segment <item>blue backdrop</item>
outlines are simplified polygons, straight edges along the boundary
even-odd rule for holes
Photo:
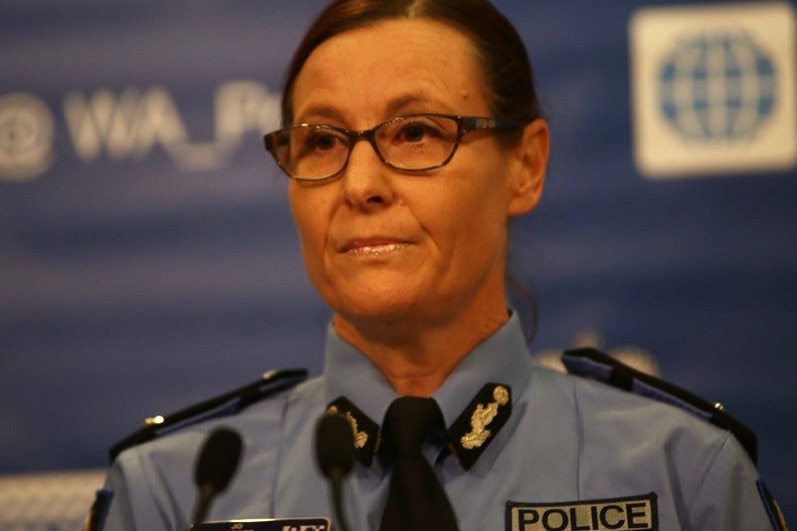
[[[247,0],[75,0],[9,1],[0,4],[0,425],[0,473],[104,466],[108,447],[153,413],[167,412],[254,379],[268,368],[305,366],[317,374],[328,312],[305,278],[287,206],[286,182],[261,148],[261,134],[277,125],[280,84],[290,53],[322,1],[274,2]],[[513,256],[536,288],[540,319],[532,350],[563,349],[589,335],[610,351],[628,347],[654,354],[665,378],[723,404],[760,434],[760,470],[792,519],[797,513],[793,436],[797,436],[797,399],[794,326],[797,315],[797,160],[793,2],[758,2],[740,16],[741,3],[693,2],[693,10],[664,1],[598,2],[587,0],[525,3],[503,0],[495,2],[516,23],[530,50],[543,103],[552,128],[552,160],[540,209],[514,227]]]

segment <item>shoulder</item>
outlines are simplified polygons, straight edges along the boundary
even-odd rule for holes
[[[560,385],[571,391],[581,429],[580,465],[582,474],[592,482],[606,481],[627,485],[653,481],[662,508],[670,504],[681,522],[690,522],[695,529],[785,529],[782,514],[764,485],[756,469],[757,446],[754,432],[729,414],[721,404],[700,397],[676,385],[640,372],[593,348],[565,352],[563,361],[571,375],[559,375]]]
[[[205,434],[222,425],[240,429],[250,422],[257,422],[261,424],[277,423],[281,421],[282,411],[290,397],[307,378],[307,372],[303,369],[290,369],[265,372],[255,381],[201,401],[168,414],[155,414],[146,418],[138,429],[112,446],[110,450],[111,460],[115,460],[126,450],[143,445],[155,448],[175,448],[191,453]]]
[[[609,405],[613,408],[627,407],[644,411],[638,421],[663,428],[670,424],[689,427],[708,436],[722,434],[731,434],[754,464],[757,460],[757,440],[754,432],[727,412],[721,402],[708,400],[672,383],[639,371],[598,350],[591,348],[583,348],[564,352],[562,359],[569,373],[578,376],[577,385],[585,399],[581,401],[584,407],[597,406],[598,411]]]
[[[581,436],[582,456],[599,460],[601,455],[618,454],[619,462],[630,462],[629,455],[643,456],[643,460],[658,458],[683,464],[696,457],[696,462],[710,457],[732,437],[730,433],[691,413],[665,402],[614,387],[602,382],[568,374],[561,377],[568,381]]]
[[[243,514],[248,497],[240,493],[258,491],[265,500],[271,496],[280,465],[280,451],[292,443],[285,427],[289,417],[296,423],[296,418],[317,413],[316,403],[319,399],[320,378],[307,380],[305,370],[267,372],[256,381],[167,415],[160,415],[112,447],[113,463],[106,478],[106,488],[115,493],[110,508],[108,529],[124,529],[123,522],[135,522],[135,529],[185,528],[184,521],[195,501],[194,473],[198,457],[209,436],[219,428],[225,428],[238,433],[242,439],[241,461],[236,472],[236,493],[219,501],[222,509],[228,503],[230,514]]]
[[[636,386],[618,387],[609,383],[609,375],[618,367],[603,368],[600,377],[589,377],[585,372],[575,369],[576,374],[566,374],[547,369],[536,371],[532,385],[539,385],[535,397],[553,393],[552,405],[546,407],[545,414],[571,427],[573,458],[577,461],[578,479],[582,494],[587,497],[620,496],[626,488],[658,493],[663,510],[668,507],[677,513],[681,521],[685,521],[690,505],[683,500],[696,500],[708,478],[715,478],[718,486],[726,480],[743,478],[744,487],[754,487],[758,476],[753,459],[743,448],[731,431],[714,423],[694,407],[678,407],[666,394],[634,392]],[[663,389],[672,385],[649,382],[654,388]],[[594,356],[599,366],[605,355]]]
[[[700,398],[668,382],[641,373],[592,348],[567,352],[561,357],[569,373],[543,368],[536,370],[533,379],[534,399],[546,402],[546,416],[571,423],[580,446],[582,456],[597,461],[613,456],[618,458],[617,466],[632,462],[627,456],[636,455],[643,461],[658,459],[685,467],[710,459],[723,448],[733,448],[739,461],[755,466],[756,448],[754,433],[711,402]]]

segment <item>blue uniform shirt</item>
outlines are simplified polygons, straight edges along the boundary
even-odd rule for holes
[[[551,371],[536,364],[530,356],[516,316],[474,350],[458,366],[434,395],[449,426],[487,381],[508,385],[512,392],[512,415],[468,471],[442,445],[425,449],[451,501],[462,531],[643,529],[719,531],[767,531],[773,528],[758,490],[756,469],[733,436],[683,411],[594,382]],[[329,329],[323,375],[255,404],[235,415],[202,423],[123,452],[108,473],[107,486],[115,492],[105,530],[185,530],[197,495],[192,475],[195,459],[207,434],[221,425],[237,429],[244,438],[244,456],[239,470],[228,490],[216,499],[208,519],[217,520],[332,516],[327,484],[316,468],[314,456],[314,426],[330,402],[343,395],[379,424],[389,404],[397,395],[371,361]],[[357,462],[345,485],[344,504],[352,531],[377,530],[389,486],[389,470],[377,458],[369,468]]]

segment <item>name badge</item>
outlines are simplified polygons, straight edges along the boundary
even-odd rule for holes
[[[331,521],[326,518],[284,518],[280,519],[271,519],[239,520],[206,522],[192,528],[197,531],[332,531],[332,526]]]
[[[657,504],[657,497],[655,493],[645,495],[620,498],[573,502],[551,503],[529,503],[508,501],[506,507],[506,531],[659,531]]]

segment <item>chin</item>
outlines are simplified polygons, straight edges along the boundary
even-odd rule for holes
[[[424,299],[423,295],[431,292],[426,282],[421,282],[416,269],[415,274],[391,274],[384,272],[369,275],[357,274],[340,275],[336,278],[326,278],[324,282],[315,285],[329,307],[339,314],[365,317],[394,316],[401,315],[413,309]]]
[[[419,300],[406,290],[371,290],[354,294],[347,294],[337,297],[335,301],[326,300],[335,313],[349,320],[374,320],[395,321],[414,316],[420,309]]]
[[[416,307],[415,305],[394,300],[384,301],[371,299],[357,303],[349,303],[338,309],[336,313],[354,319],[381,319],[387,321],[392,321],[411,316]]]

